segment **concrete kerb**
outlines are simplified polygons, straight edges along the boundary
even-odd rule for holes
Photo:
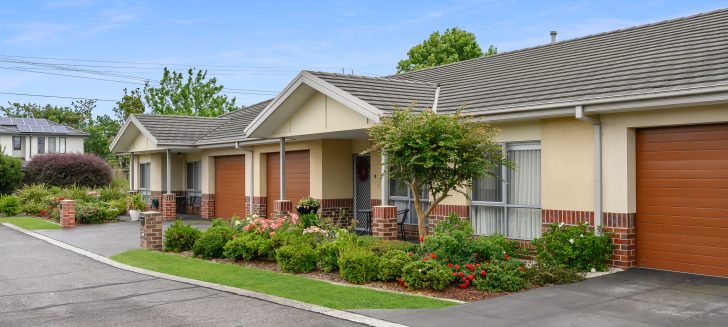
[[[378,327],[401,327],[405,325],[390,322],[354,313],[333,309],[275,296],[243,289],[186,278],[148,270],[127,265],[108,258],[54,239],[19,227],[9,223],[2,223],[4,226],[59,247],[84,256],[96,261],[124,270],[136,273],[183,283],[207,288],[251,298],[265,301],[298,309],[321,314],[356,323]]]

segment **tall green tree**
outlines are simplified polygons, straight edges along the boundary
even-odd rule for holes
[[[117,163],[115,155],[111,153],[109,147],[111,142],[120,129],[120,122],[108,115],[99,115],[92,120],[84,130],[85,132],[89,134],[84,143],[84,150],[88,153],[93,153],[111,163]]]
[[[455,27],[447,30],[442,34],[438,31],[432,33],[429,37],[420,44],[413,47],[407,52],[408,58],[398,62],[397,67],[397,74],[401,73],[413,71],[480,57],[484,55],[492,55],[497,53],[497,48],[491,45],[485,54],[476,41],[476,36],[472,33]]]
[[[139,88],[131,90],[130,93],[126,88],[123,90],[124,94],[121,99],[122,100],[116,102],[116,106],[112,110],[114,111],[116,118],[119,122],[124,122],[130,115],[135,114],[143,114],[145,111],[145,107],[144,103],[142,99],[142,94]]]
[[[218,116],[235,109],[235,97],[231,99],[221,93],[223,86],[217,84],[216,78],[207,79],[207,71],[188,69],[186,77],[181,73],[169,70],[165,67],[162,78],[155,88],[148,81],[144,88],[144,100],[153,114],[213,117]]]
[[[468,196],[466,192],[472,185],[474,179],[489,175],[493,168],[503,165],[512,166],[503,156],[501,147],[495,140],[497,130],[483,123],[472,121],[458,113],[450,114],[438,114],[430,110],[414,113],[408,109],[395,111],[392,115],[382,117],[379,123],[370,128],[369,134],[372,141],[371,151],[381,151],[386,157],[385,167],[391,179],[405,183],[411,191],[417,213],[419,234],[421,238],[427,234],[426,223],[427,219],[434,208],[454,191]],[[421,194],[425,189],[433,197],[427,208],[423,208]]]

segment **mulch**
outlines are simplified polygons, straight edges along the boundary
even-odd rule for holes
[[[388,282],[376,281],[361,285],[352,284],[340,277],[338,273],[334,272],[329,273],[319,270],[307,273],[291,274],[298,276],[307,278],[357,286],[364,286],[369,288],[387,290],[407,294],[421,295],[438,298],[457,300],[465,302],[470,302],[484,300],[510,294],[511,293],[496,293],[480,291],[473,288],[461,289],[456,286],[452,286],[442,291],[438,291],[426,289],[422,290],[408,290],[402,287],[395,282]],[[228,259],[212,259],[208,261],[221,263],[234,264],[244,267],[259,269],[282,273],[275,262],[260,260],[234,262]],[[178,254],[189,257],[193,257],[191,251],[187,251]]]

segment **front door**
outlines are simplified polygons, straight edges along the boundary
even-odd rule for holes
[[[353,203],[354,217],[356,220],[356,230],[363,231],[367,229],[369,222],[367,220],[371,218],[371,189],[370,166],[370,157],[363,155],[354,155],[353,160],[353,173],[354,177],[353,186]]]

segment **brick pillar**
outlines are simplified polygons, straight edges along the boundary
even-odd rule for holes
[[[75,225],[75,200],[62,200],[60,203],[61,206],[60,221],[62,228],[73,228]]]
[[[160,251],[162,250],[162,214],[157,211],[146,211],[142,213],[142,217],[140,229],[140,246],[145,249]]]
[[[126,199],[126,211],[128,212],[130,209],[130,197],[138,193],[138,191],[128,191],[127,194],[128,195]]]
[[[214,194],[201,194],[200,217],[204,219],[211,219],[215,218],[215,198]]]
[[[288,216],[293,210],[293,205],[291,201],[287,200],[275,200],[274,203],[274,208],[273,212],[274,218],[277,217],[281,217]]]
[[[387,240],[397,240],[397,207],[393,206],[374,206],[372,214],[372,235],[376,237],[380,237]]]
[[[162,215],[163,220],[168,221],[176,219],[176,195],[173,193],[166,193],[162,195],[161,205],[160,203]]]

